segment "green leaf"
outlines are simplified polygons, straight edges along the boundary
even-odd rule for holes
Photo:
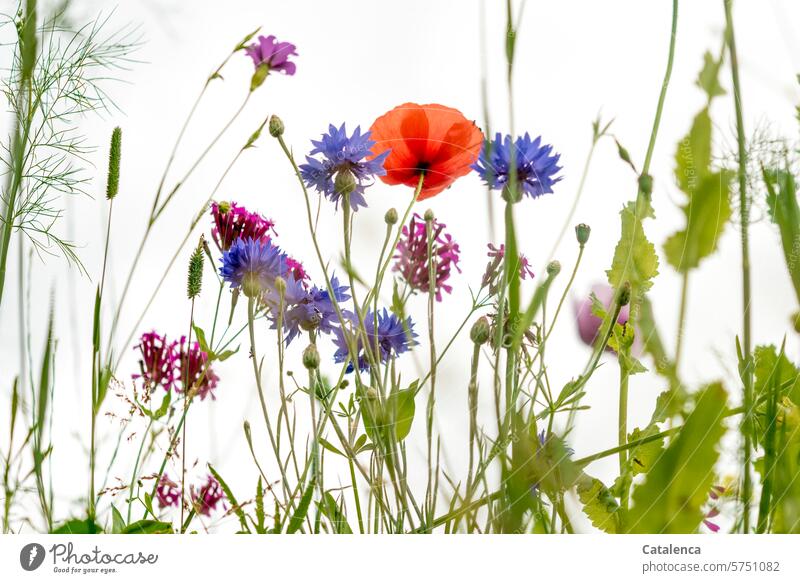
[[[73,519],[66,522],[51,532],[54,534],[99,534],[103,533],[103,529],[99,525],[88,519]]]
[[[664,439],[660,438],[647,442],[636,447],[631,450],[630,459],[631,468],[633,475],[649,472],[658,458],[664,450]],[[629,434],[628,439],[629,442],[635,441],[652,436],[660,432],[659,428],[655,425],[651,425],[642,430],[636,428]]]
[[[621,235],[615,249],[611,267],[607,272],[608,283],[617,290],[626,281],[630,281],[632,302],[652,287],[652,280],[658,273],[659,262],[654,245],[647,238],[644,232],[642,219],[655,216],[648,200],[640,201],[638,208],[636,202],[632,201],[625,205],[620,213],[621,217]]]
[[[800,239],[800,208],[797,201],[797,189],[795,180],[792,174],[785,170],[770,170],[764,169],[762,172],[764,181],[767,188],[767,200],[770,217],[779,228],[784,256],[797,297],[800,303],[800,261],[797,261],[797,243]]]
[[[707,107],[697,114],[687,136],[682,139],[678,144],[675,157],[676,161],[675,176],[681,190],[691,196],[697,189],[700,182],[710,172],[711,154],[711,145],[712,125]]]
[[[208,465],[209,470],[213,476],[219,483],[234,512],[239,520],[242,530],[246,532],[251,532],[246,521],[244,512],[234,496],[232,491],[217,471],[209,463]]]
[[[695,190],[690,195],[687,205],[682,208],[686,219],[686,228],[674,234],[663,244],[668,263],[681,273],[685,273],[699,266],[701,260],[710,255],[716,250],[718,241],[731,215],[729,196],[730,171],[723,171],[709,174],[700,179]]]
[[[715,383],[701,390],[697,398],[695,408],[689,415],[681,430],[649,471],[643,484],[636,487],[633,492],[633,505],[625,519],[625,530],[630,533],[665,534],[691,533],[696,530],[703,518],[702,506],[707,501],[709,491],[714,479],[714,466],[718,458],[717,446],[724,432],[723,417],[726,407],[726,393],[720,383]]]
[[[173,532],[172,525],[169,523],[155,520],[145,519],[133,523],[127,526],[122,530],[121,534],[172,534]]]
[[[238,352],[240,347],[237,346],[237,348],[232,350],[226,350],[218,354],[214,354],[214,360],[222,361],[226,360]]]
[[[319,504],[322,514],[328,518],[336,534],[354,534],[348,523],[345,515],[340,504],[334,498],[330,492],[325,492],[323,499]]]
[[[321,437],[319,440],[320,445],[325,449],[335,454],[343,457],[347,457],[346,455],[334,446],[327,440]]]
[[[704,55],[704,64],[696,83],[707,95],[709,101],[715,97],[725,95],[726,91],[722,87],[719,82],[718,77],[722,62],[722,58],[716,61],[708,50]]]
[[[619,506],[611,492],[600,480],[584,474],[579,481],[577,487],[578,496],[583,506],[583,511],[595,527],[605,532],[615,534],[619,532],[620,520]]]
[[[125,527],[125,522],[121,514],[117,508],[112,504],[111,508],[112,512],[112,534],[121,534]]]
[[[414,400],[415,394],[415,390],[409,389],[400,390],[392,394],[387,401],[387,408],[393,412],[395,438],[400,442],[407,437],[410,432],[415,413],[415,404]]]
[[[307,485],[305,490],[296,509],[289,522],[287,529],[287,534],[294,534],[300,530],[308,512],[316,483],[314,479],[312,478]]]
[[[256,523],[256,529],[257,533],[262,534],[266,533],[265,521],[264,498],[264,492],[260,475],[257,484],[255,503],[255,510],[257,522]]]
[[[213,354],[208,345],[204,331],[197,325],[192,325],[193,329],[197,339],[197,341],[202,351],[209,355]]]

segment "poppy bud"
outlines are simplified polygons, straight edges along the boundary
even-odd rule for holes
[[[471,329],[470,333],[470,337],[473,342],[478,345],[484,344],[489,339],[490,333],[490,324],[487,316],[483,316],[476,320]]]
[[[424,220],[427,222],[431,222],[435,219],[434,215],[433,210],[429,209],[425,211],[424,216]]]
[[[552,260],[547,266],[546,271],[549,277],[553,277],[559,274],[561,270],[561,264],[556,260]]]
[[[576,237],[580,245],[582,246],[586,244],[590,236],[591,230],[590,226],[583,223],[581,223],[575,226]]]
[[[320,363],[320,356],[318,351],[316,345],[312,343],[307,346],[302,355],[302,360],[303,364],[306,368],[310,370],[317,369]]]
[[[278,116],[273,114],[269,119],[269,123],[268,128],[271,136],[277,138],[283,135],[285,127],[283,121]]]
[[[396,208],[390,208],[385,215],[385,221],[387,225],[393,225],[397,223],[398,219],[398,214]]]
[[[354,191],[357,186],[357,182],[353,173],[347,169],[342,169],[337,174],[334,183],[334,187],[337,194],[344,195],[348,195]]]
[[[626,281],[621,287],[619,293],[619,303],[620,307],[626,306],[630,303],[631,295],[631,287],[630,282]]]
[[[651,195],[653,187],[653,180],[651,176],[647,174],[641,174],[638,180],[641,191],[647,195]]]

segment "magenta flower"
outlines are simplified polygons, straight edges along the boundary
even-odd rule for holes
[[[705,514],[702,523],[710,530],[715,533],[719,532],[720,526],[710,520],[719,516],[720,512],[716,506],[712,506]],[[709,495],[710,500],[714,503],[718,502],[720,497],[724,494],[726,490],[724,487],[716,485],[712,485]]]
[[[160,508],[175,506],[177,506],[181,497],[180,487],[174,482],[168,478],[167,474],[162,474],[156,490],[156,496]]]
[[[263,65],[267,66],[269,72],[274,71],[278,71],[290,76],[295,74],[296,70],[296,65],[288,60],[290,56],[297,56],[296,47],[294,44],[287,42],[280,42],[276,41],[276,37],[272,35],[266,37],[259,35],[258,41],[245,48],[245,53],[252,58],[255,67],[257,68]]]
[[[489,242],[487,255],[490,260],[487,265],[482,281],[482,287],[487,287],[492,294],[496,293],[502,280],[502,276],[503,270],[502,265],[505,253],[504,243],[497,247]],[[520,253],[519,256],[519,271],[520,279],[525,280],[534,277],[534,273],[526,256]]]
[[[430,288],[430,275],[428,257],[428,223],[421,217],[415,213],[409,225],[402,226],[402,237],[397,246],[393,270],[399,272],[411,288],[424,292],[428,292]],[[460,272],[458,265],[460,252],[458,244],[454,242],[451,236],[444,232],[445,224],[435,220],[431,221],[432,253],[435,264],[435,280],[434,285],[437,302],[442,300],[441,290],[451,293],[452,287],[445,283],[449,278],[454,267]]]
[[[275,235],[274,222],[257,213],[247,211],[247,209],[232,202],[213,202],[211,209],[211,213],[214,223],[212,230],[212,237],[220,251],[227,251],[237,238],[260,240],[268,240],[270,230]]]
[[[584,299],[574,303],[574,307],[579,335],[582,341],[589,346],[594,346],[602,324],[602,320],[592,312],[592,301],[590,295]],[[614,290],[606,284],[596,284],[592,287],[591,291],[605,307],[607,311],[613,302],[614,296]],[[617,321],[620,325],[627,324],[629,317],[629,304],[621,308]],[[637,346],[638,336],[634,341],[634,346]],[[605,350],[612,351],[608,346]]]
[[[198,342],[193,342],[189,348],[186,337],[182,336],[180,340],[178,373],[177,378],[184,389],[180,392],[185,392],[187,388],[193,388],[203,401],[209,395],[215,400],[213,392],[217,385],[219,378],[208,363],[208,354],[201,350]]]
[[[151,389],[161,386],[168,391],[174,387],[176,379],[175,374],[178,355],[175,342],[168,342],[165,335],[160,335],[154,331],[143,333],[139,342],[134,349],[139,351],[141,355],[139,362],[141,374],[132,375],[134,380],[140,378],[144,379],[145,386]]]
[[[193,505],[197,513],[206,516],[210,516],[211,512],[216,510],[217,506],[225,497],[224,493],[220,484],[213,476],[209,475],[205,484],[196,490],[192,485],[190,491]]]

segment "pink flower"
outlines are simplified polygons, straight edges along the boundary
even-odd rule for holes
[[[179,363],[177,377],[183,388],[183,393],[188,388],[193,388],[203,401],[209,395],[215,400],[213,392],[217,385],[219,378],[208,364],[208,354],[201,350],[198,342],[194,342],[188,347],[186,336],[180,338]]]
[[[176,363],[178,356],[175,342],[168,342],[165,335],[160,335],[154,331],[143,334],[134,349],[139,351],[141,355],[139,362],[141,374],[131,375],[134,380],[142,377],[147,388],[152,390],[158,386],[162,386],[168,391],[174,387],[176,379]]]
[[[224,493],[220,484],[213,476],[209,475],[205,484],[196,490],[194,486],[191,487],[191,496],[194,507],[197,513],[205,516],[209,516],[213,510],[216,510],[217,506],[225,497]]]
[[[179,501],[181,498],[181,492],[177,484],[168,478],[167,474],[162,474],[156,490],[156,496],[160,507],[163,508],[173,506],[178,506]]]
[[[296,65],[288,60],[290,56],[297,56],[296,47],[294,44],[287,42],[278,42],[275,36],[271,35],[266,37],[259,35],[258,40],[245,49],[245,53],[251,57],[256,68],[262,65],[267,65],[270,71],[278,71],[290,76],[295,74],[296,70]]]
[[[497,247],[489,242],[487,255],[490,260],[486,268],[482,281],[482,286],[487,287],[492,294],[496,293],[502,280],[503,269],[502,265],[505,253],[504,243]],[[519,271],[520,279],[523,280],[534,277],[534,273],[526,256],[520,253],[518,257],[519,261]]]
[[[227,251],[237,238],[260,240],[269,240],[269,231],[275,234],[274,222],[257,213],[247,211],[247,209],[232,202],[213,202],[211,212],[214,223],[212,230],[212,237],[220,251]]]
[[[582,341],[589,346],[594,346],[602,324],[602,320],[592,313],[592,299],[588,295],[584,300],[574,302],[574,306],[579,334]],[[614,289],[605,284],[595,284],[591,291],[605,307],[606,310],[610,309],[614,296]],[[622,325],[627,323],[629,319],[629,305],[621,307],[617,322]],[[632,354],[640,354],[642,349],[642,342],[637,333],[632,349]],[[611,348],[606,347],[606,350],[612,351]]]
[[[428,223],[415,212],[409,224],[402,227],[402,237],[397,246],[393,270],[399,272],[411,288],[427,293],[430,288],[430,268],[428,260]],[[441,290],[451,293],[452,287],[444,282],[449,279],[453,266],[460,272],[458,265],[460,252],[458,244],[454,242],[451,236],[443,231],[446,225],[435,220],[430,223],[432,243],[432,253],[435,264],[435,280],[434,285],[437,302],[442,300]]]

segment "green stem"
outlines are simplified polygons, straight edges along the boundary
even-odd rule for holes
[[[743,306],[742,310],[744,366],[740,372],[743,382],[743,394],[744,414],[742,423],[743,443],[743,477],[742,498],[743,532],[750,533],[750,508],[752,493],[751,459],[752,451],[750,424],[753,393],[753,368],[751,364],[751,286],[749,240],[749,209],[747,197],[747,174],[746,165],[747,159],[738,62],[734,32],[734,25],[732,15],[732,0],[723,0],[725,11],[727,44],[729,48],[736,120],[738,155],[739,204],[741,237]]]

